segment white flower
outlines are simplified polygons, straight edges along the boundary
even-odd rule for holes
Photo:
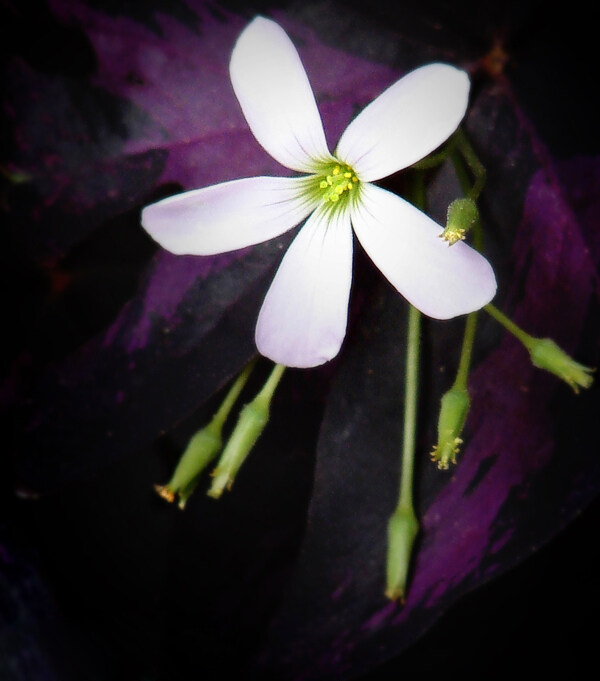
[[[285,255],[263,303],[256,327],[257,350],[277,363],[297,367],[313,367],[336,357],[345,335],[352,272],[353,230],[364,249],[392,285],[423,313],[436,319],[447,319],[479,309],[492,299],[497,288],[493,270],[485,258],[461,241],[450,247],[438,237],[443,229],[407,201],[371,183],[415,163],[441,145],[458,127],[468,106],[469,76],[452,66],[436,63],[421,67],[396,82],[369,104],[346,128],[333,155],[329,152],[314,96],[297,51],[283,29],[272,21],[258,16],[241,34],[234,48],[230,63],[231,82],[251,131],[265,150],[282,165],[305,174],[300,177],[259,177],[239,179],[170,197],[143,209],[142,225],[159,244],[175,254],[211,255],[246,247],[278,236],[307,219]]]

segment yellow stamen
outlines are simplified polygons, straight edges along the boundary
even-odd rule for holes
[[[319,188],[323,190],[323,201],[335,203],[343,196],[344,192],[349,191],[358,183],[358,179],[350,166],[342,166],[338,165],[331,165],[325,168],[331,173],[320,177]]]

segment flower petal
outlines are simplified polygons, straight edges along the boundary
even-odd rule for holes
[[[236,180],[219,184],[173,196],[146,207],[142,212],[142,225],[161,246],[175,254],[212,255],[238,249],[276,237],[303,221],[315,207],[302,190],[306,178],[255,177]]]
[[[257,140],[270,155],[286,167],[303,172],[313,172],[315,160],[329,159],[331,155],[328,150],[321,120],[311,87],[297,51],[288,36],[278,24],[262,17],[256,17],[241,34],[233,50],[230,65],[230,74],[233,87],[249,126]]]
[[[351,122],[339,141],[335,154],[341,161],[350,165],[362,181],[373,181],[387,176],[420,160],[439,146],[455,131],[463,118],[467,108],[470,84],[466,72],[446,64],[434,63],[414,70],[392,85],[375,99]]]
[[[346,333],[348,302],[352,276],[352,233],[349,215],[346,211],[318,209],[299,232],[287,251],[268,292],[259,315],[256,331],[256,343],[260,353],[276,362],[292,367],[310,367],[322,364],[336,356]]]
[[[488,303],[495,296],[496,286],[495,275],[489,263],[483,256],[462,241],[451,246],[438,237],[443,229],[418,209],[394,194],[370,184],[362,184],[360,200],[352,208],[352,221],[355,232],[366,252],[394,287],[424,314],[437,319],[447,319],[479,309]]]

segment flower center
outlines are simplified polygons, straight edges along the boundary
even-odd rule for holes
[[[350,166],[335,162],[326,165],[323,170],[318,176],[320,188],[324,202],[333,204],[351,195],[356,190],[359,180]]]

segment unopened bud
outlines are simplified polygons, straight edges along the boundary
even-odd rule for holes
[[[213,481],[208,495],[214,498],[219,498],[225,489],[231,489],[235,477],[239,469],[258,439],[267,424],[269,416],[268,404],[264,405],[255,400],[244,407],[240,413],[238,421],[234,430],[229,439],[217,466],[213,472]]]
[[[177,466],[170,481],[165,485],[154,485],[155,489],[160,496],[172,504],[178,496],[178,505],[182,510],[185,506],[188,499],[196,487],[200,474],[216,456],[221,448],[221,425],[214,420],[205,427],[199,431],[192,437]]]
[[[431,454],[432,461],[437,461],[439,469],[448,470],[450,462],[456,464],[456,456],[463,441],[461,435],[470,405],[470,398],[466,388],[454,386],[445,393],[441,400],[441,405],[438,423],[438,441]]]
[[[241,410],[237,423],[228,441],[213,473],[213,481],[208,495],[214,498],[219,498],[225,489],[231,489],[235,477],[238,471],[268,423],[271,402],[275,389],[278,384],[285,369],[283,365],[276,364],[265,384],[256,397]]]
[[[571,386],[575,393],[579,393],[579,388],[589,388],[593,382],[593,377],[590,375],[594,370],[577,362],[568,355],[550,338],[534,338],[528,344],[531,360],[534,366],[551,372]]]
[[[449,205],[447,212],[446,226],[440,237],[447,241],[450,246],[461,240],[465,239],[466,235],[470,230],[479,220],[479,212],[476,204],[471,198],[458,198]]]
[[[196,433],[191,439],[179,462],[171,479],[166,485],[154,485],[156,492],[163,498],[172,504],[178,496],[180,509],[184,509],[188,499],[193,492],[197,485],[200,475],[210,462],[216,457],[222,446],[222,430],[226,420],[248,379],[257,361],[252,360],[240,373],[228,391],[218,410],[211,420],[209,424]]]
[[[393,601],[399,600],[404,603],[410,564],[414,542],[418,533],[419,525],[412,506],[398,506],[388,523],[388,544],[386,573],[386,597]]]

